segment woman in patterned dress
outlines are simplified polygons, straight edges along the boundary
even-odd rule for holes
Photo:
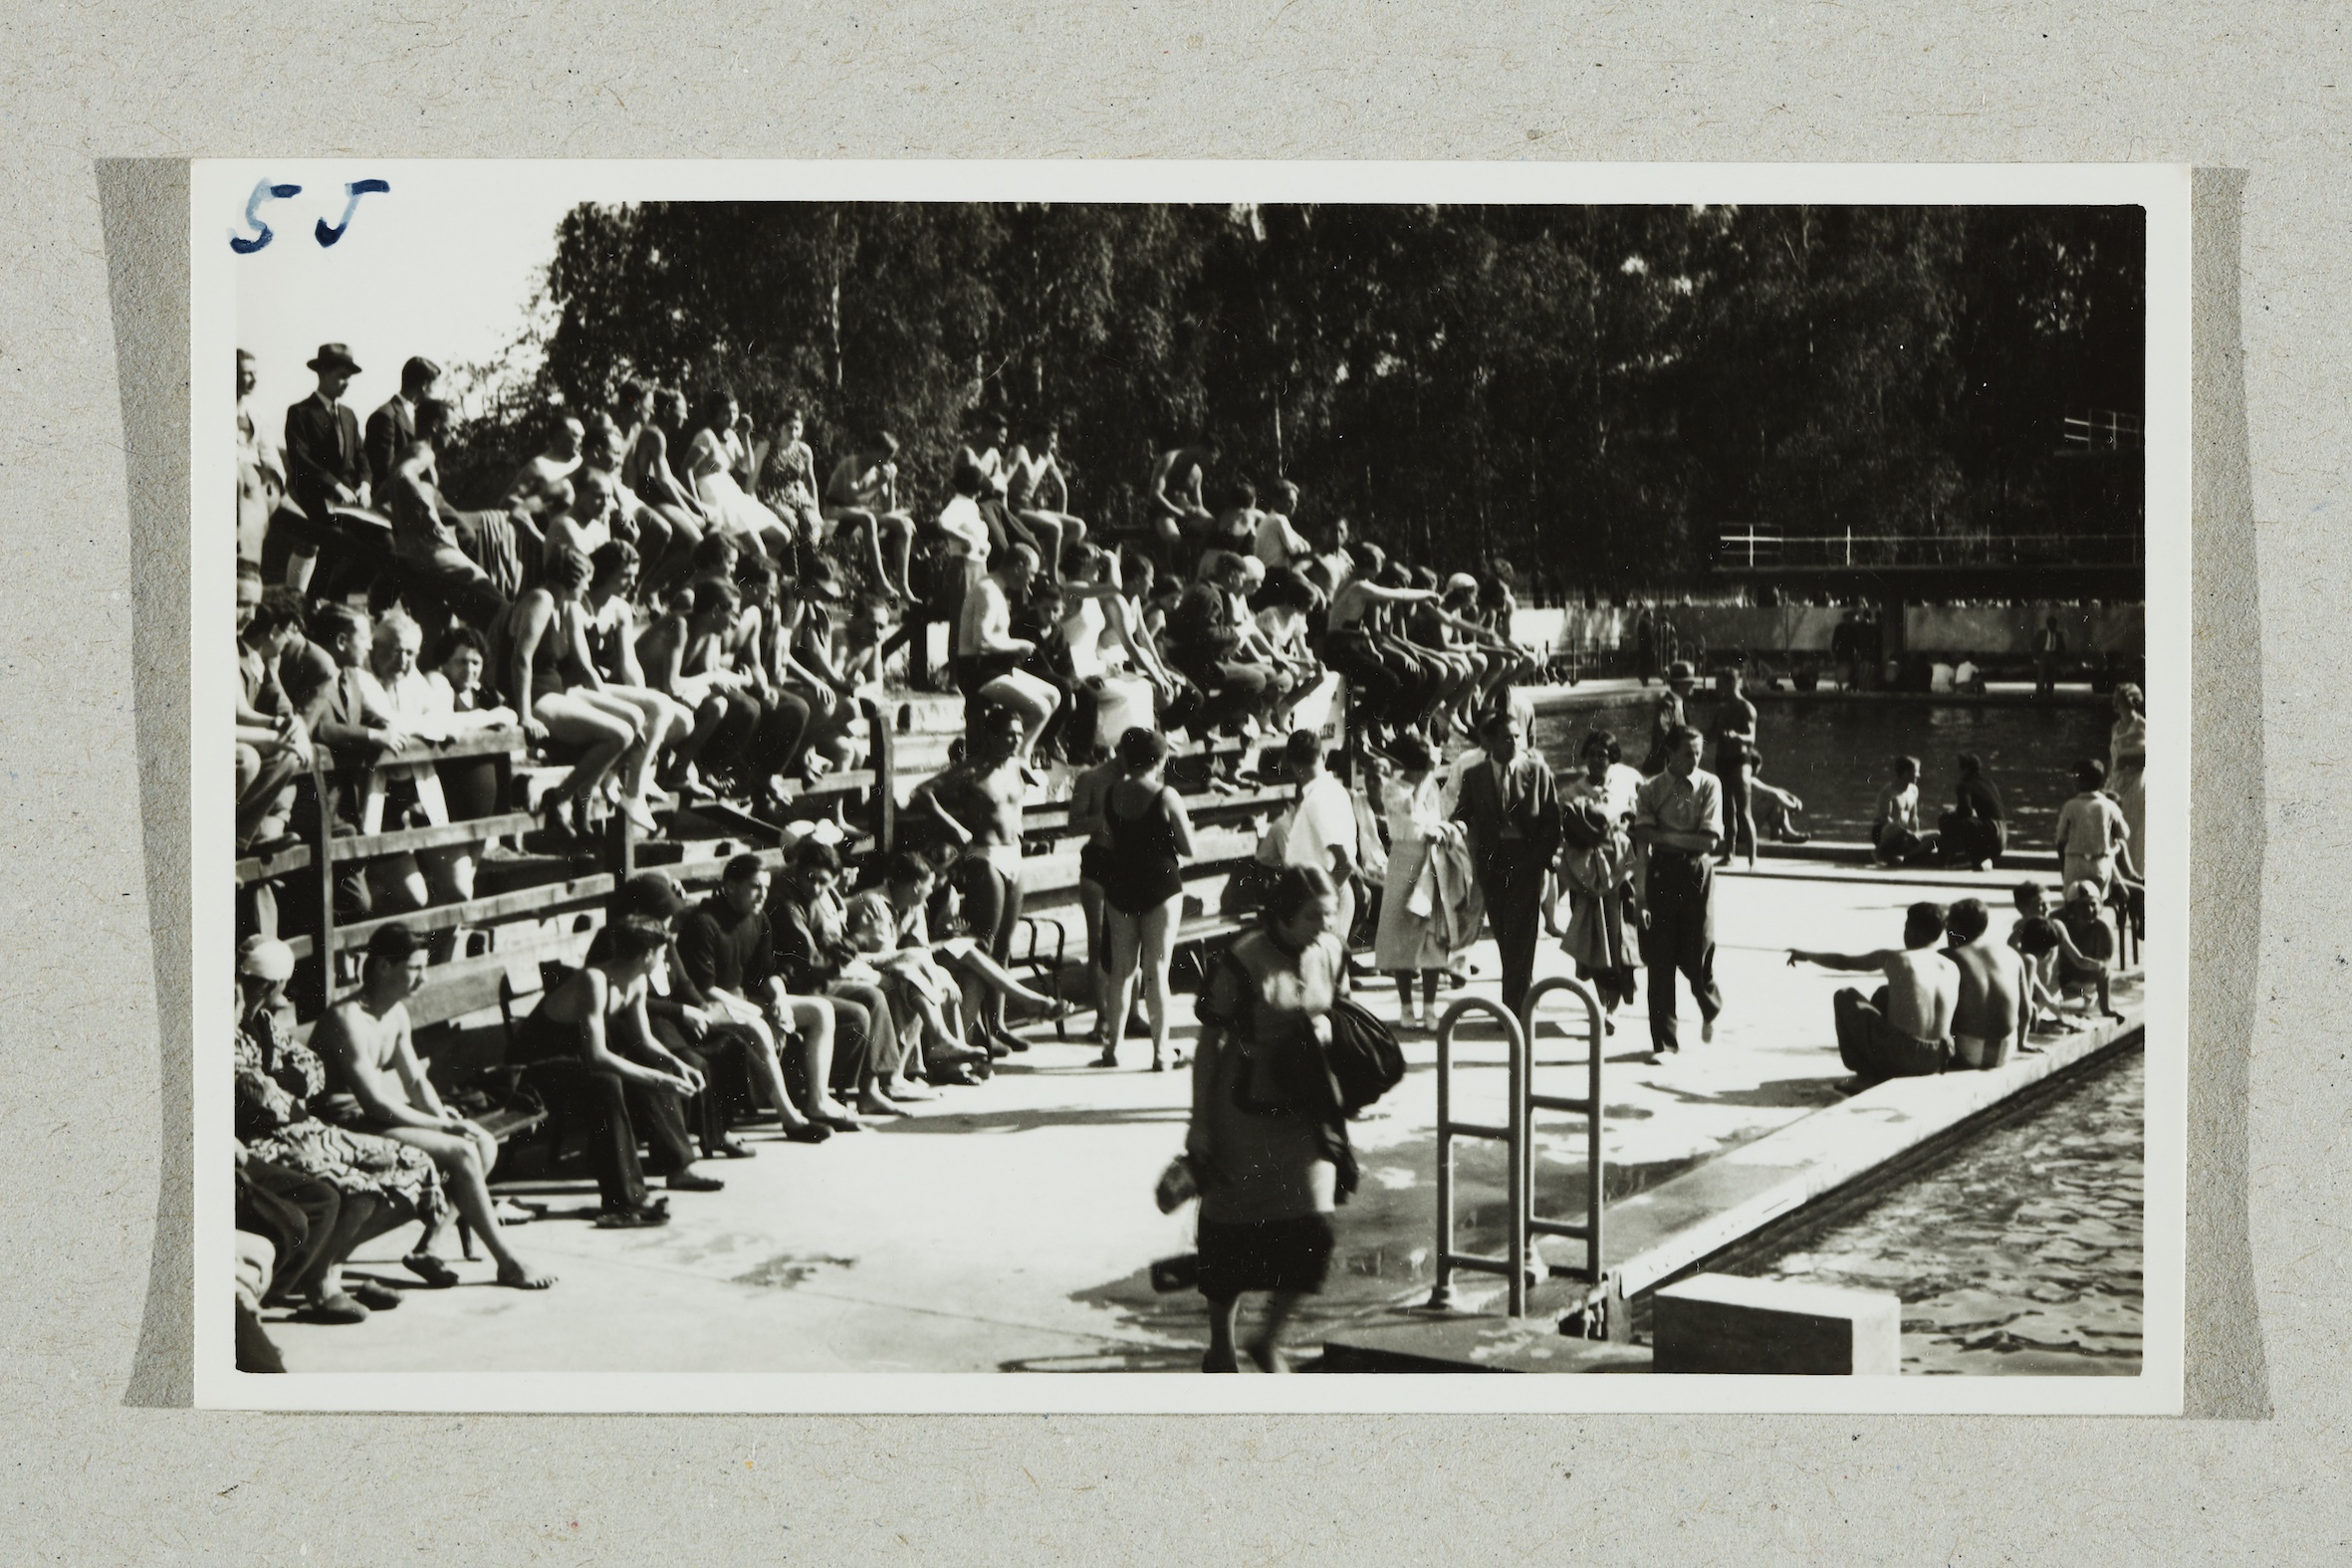
[[[398,1293],[371,1281],[345,1288],[341,1266],[357,1245],[411,1220],[422,1220],[429,1235],[442,1208],[438,1174],[427,1154],[392,1141],[333,1125],[314,1116],[309,1102],[325,1090],[325,1072],[319,1057],[286,1033],[278,1007],[294,961],[285,943],[251,937],[239,950],[240,1014],[234,1044],[235,1131],[250,1159],[306,1175],[335,1189],[342,1200],[334,1233],[302,1276],[280,1278],[277,1294],[308,1299],[310,1315],[336,1322],[363,1321],[369,1310],[397,1306]]]

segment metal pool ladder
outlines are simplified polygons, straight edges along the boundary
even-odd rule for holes
[[[1541,1264],[1530,1243],[1532,1235],[1556,1235],[1585,1242],[1583,1267],[1549,1267],[1548,1274],[1602,1282],[1602,1012],[1589,988],[1565,977],[1552,977],[1531,988],[1518,1016],[1485,998],[1465,998],[1446,1009],[1437,1030],[1437,1228],[1434,1287],[1427,1306],[1446,1310],[1453,1306],[1452,1274],[1457,1268],[1503,1275],[1506,1280],[1509,1316],[1526,1316],[1528,1283]],[[1505,1143],[1509,1194],[1506,1250],[1501,1256],[1454,1251],[1453,1141],[1461,1136]],[[1538,1110],[1583,1114],[1587,1121],[1586,1215],[1582,1221],[1537,1218],[1533,1213],[1531,1117]],[[1503,1022],[1508,1050],[1507,1118],[1503,1126],[1457,1121],[1452,1114],[1452,1040],[1463,1018],[1483,1011]],[[1585,1005],[1589,1052],[1587,1093],[1579,1098],[1532,1093],[1532,1023],[1536,1006],[1551,991],[1569,991]]]

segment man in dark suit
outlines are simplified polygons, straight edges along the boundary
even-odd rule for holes
[[[1481,720],[1478,737],[1487,759],[1465,774],[1453,819],[1464,824],[1475,875],[1498,944],[1504,1006],[1516,1013],[1529,989],[1541,919],[1542,887],[1560,845],[1562,812],[1552,773],[1540,756],[1522,752],[1517,726],[1508,711],[1497,709]]]
[[[329,342],[307,364],[318,376],[318,391],[286,410],[285,443],[289,495],[308,523],[295,539],[286,581],[298,589],[308,589],[321,542],[330,535],[329,506],[363,506],[368,479],[356,415],[339,400],[360,368],[343,343]]]
[[[416,434],[416,411],[419,404],[433,395],[441,369],[429,359],[411,356],[402,368],[400,391],[370,414],[365,425],[364,453],[372,494],[380,509],[392,468],[406,457]]]

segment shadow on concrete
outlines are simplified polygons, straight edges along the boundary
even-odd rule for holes
[[[1186,1126],[1190,1120],[1187,1107],[1167,1107],[1044,1109],[1000,1112],[935,1111],[886,1123],[875,1130],[886,1136],[933,1133],[1016,1132],[1064,1127]]]
[[[1785,1078],[1766,1081],[1752,1088],[1701,1094],[1663,1085],[1658,1088],[1681,1104],[1731,1106],[1754,1108],[1820,1108],[1837,1103],[1843,1098],[1833,1086],[1848,1076],[1842,1073],[1834,1076]]]

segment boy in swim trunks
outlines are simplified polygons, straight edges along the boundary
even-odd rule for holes
[[[1867,1001],[1853,988],[1842,989],[1832,998],[1840,1058],[1856,1075],[1858,1089],[1893,1077],[1935,1075],[1948,1071],[1958,1058],[1951,1031],[1960,986],[1960,971],[1936,946],[1946,935],[1945,913],[1934,903],[1914,903],[1907,912],[1903,948],[1856,955],[1790,949],[1788,961],[1791,968],[1801,962],[1839,971],[1883,973],[1889,983]]]

